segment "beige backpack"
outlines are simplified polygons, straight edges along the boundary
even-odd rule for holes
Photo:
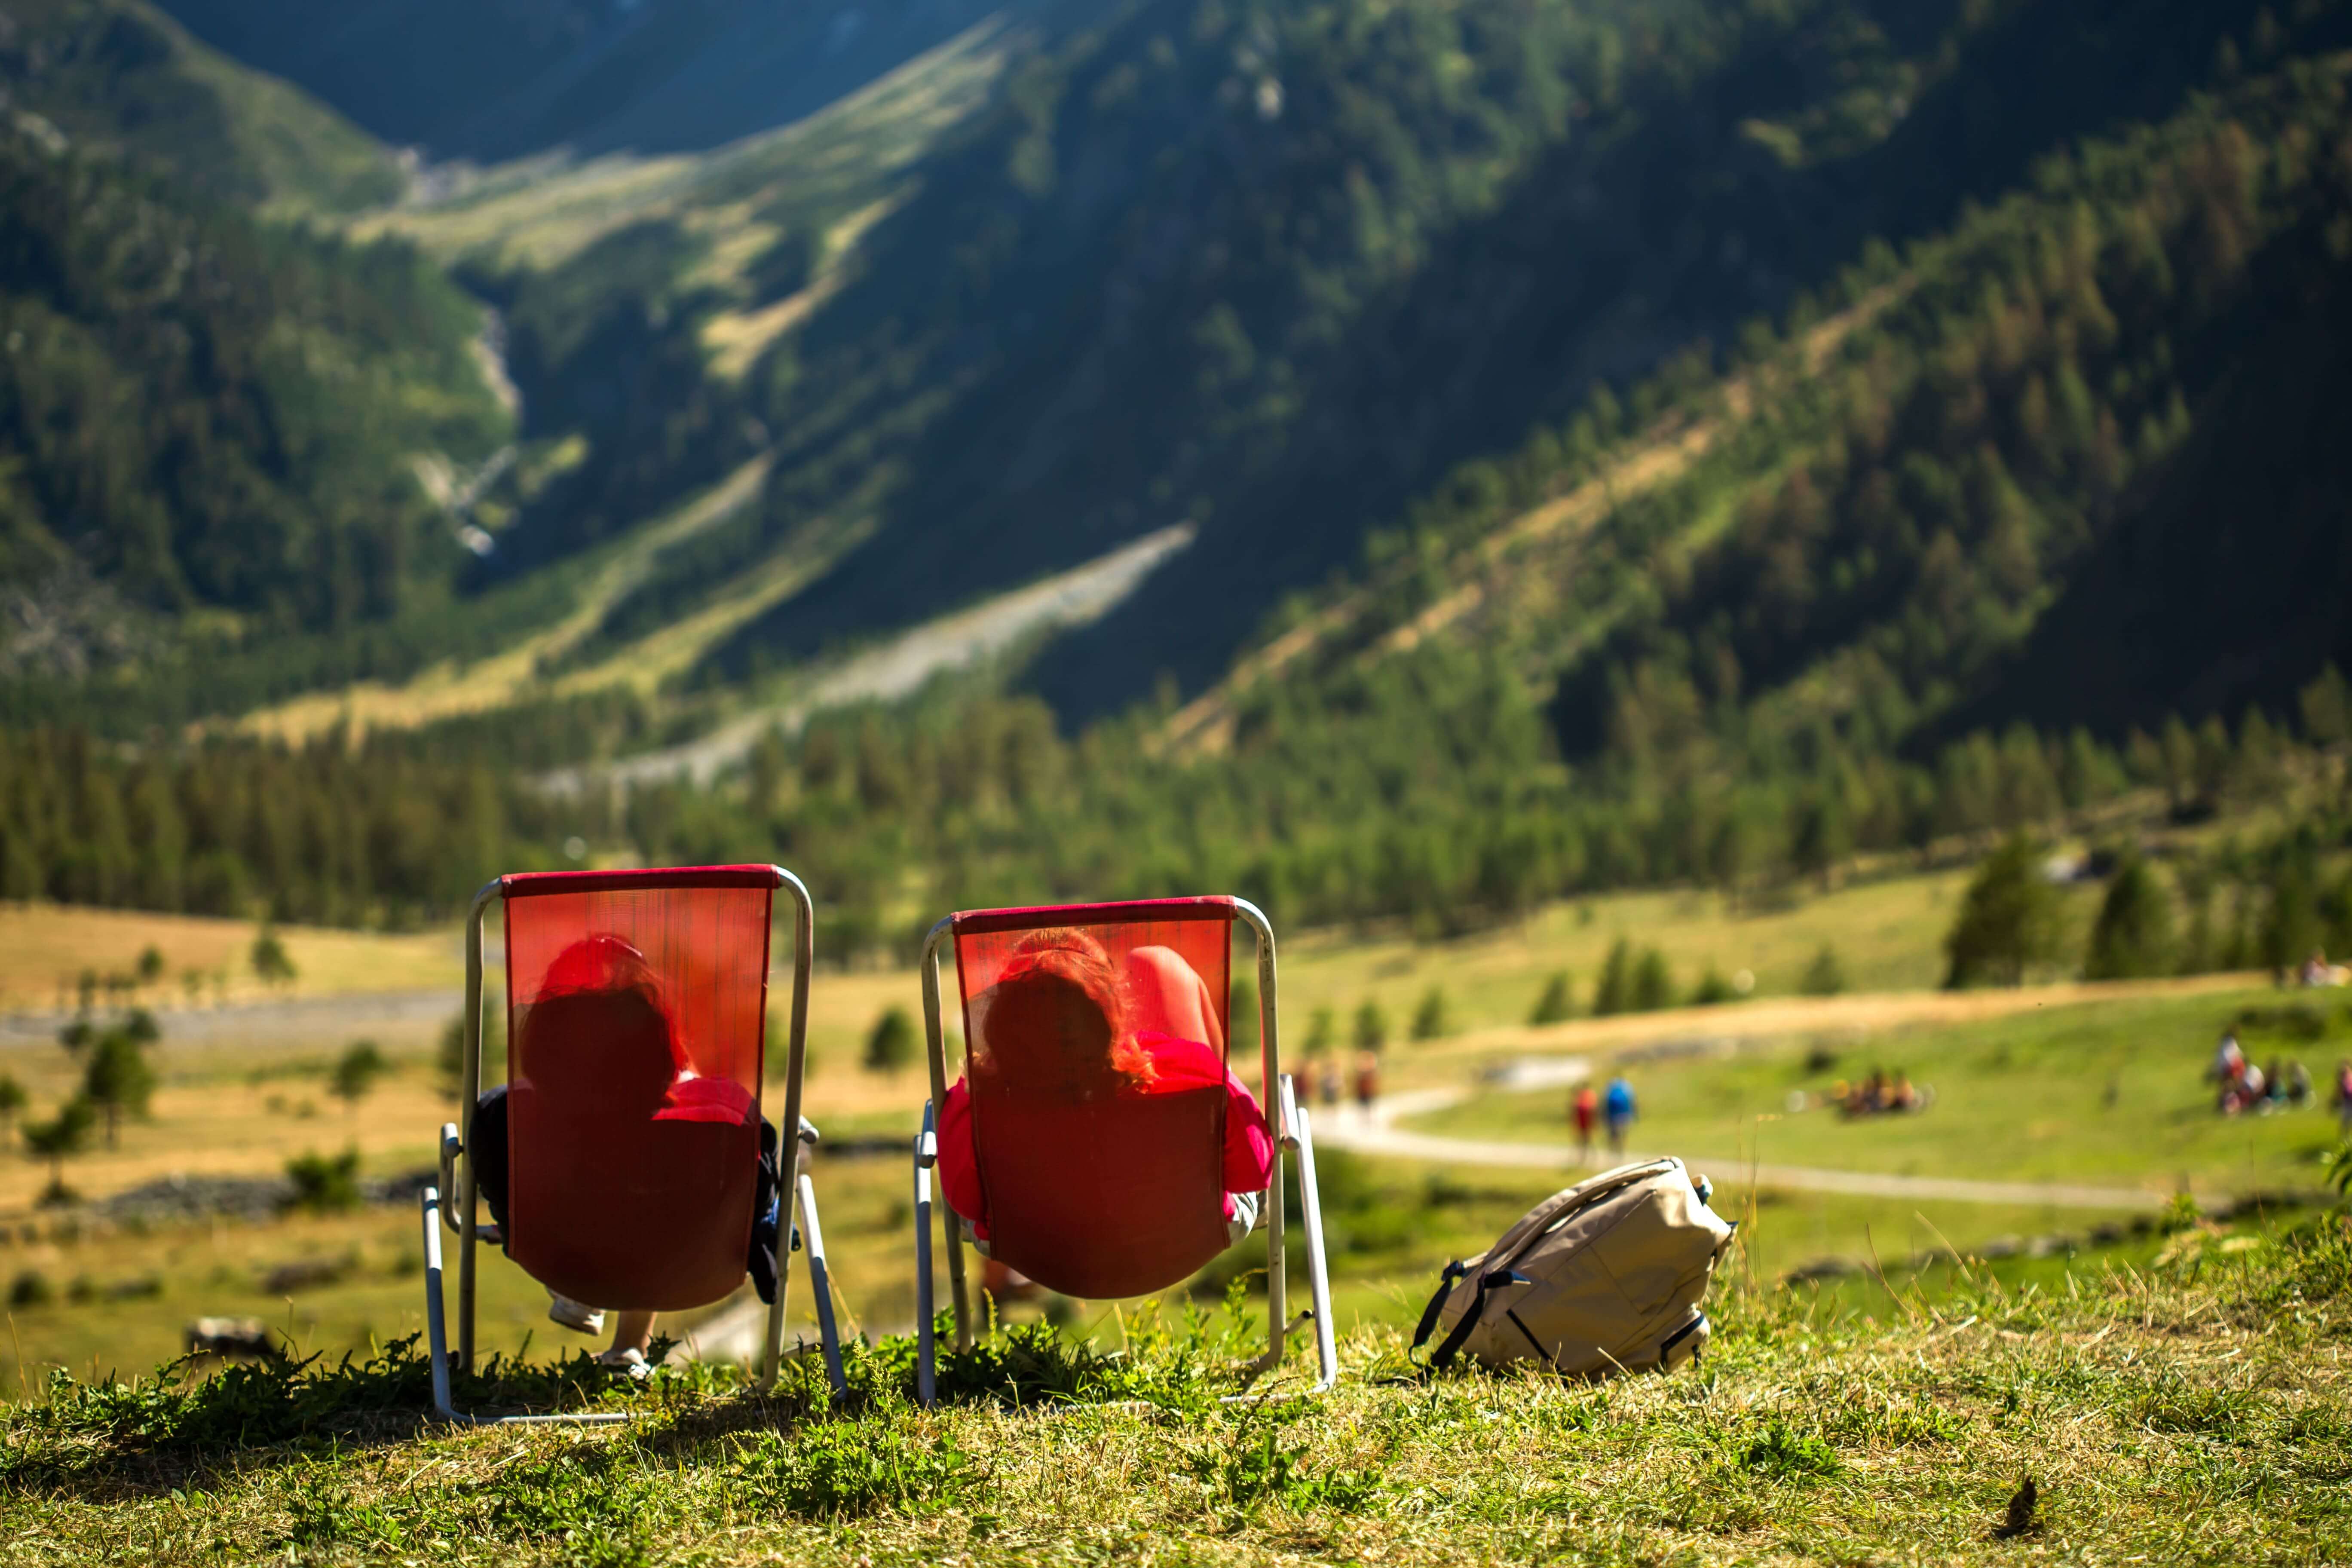
[[[1448,1330],[1427,1365],[1441,1370],[1465,1350],[1491,1368],[1528,1359],[1541,1360],[1566,1375],[1601,1376],[1619,1371],[1670,1370],[1696,1356],[1711,1334],[1700,1304],[1715,1266],[1728,1246],[1735,1229],[1706,1207],[1711,1187],[1694,1185],[1681,1160],[1665,1158],[1612,1169],[1555,1194],[1524,1215],[1486,1254],[1449,1265],[1421,1321],[1412,1346],[1417,1351],[1440,1328]]]

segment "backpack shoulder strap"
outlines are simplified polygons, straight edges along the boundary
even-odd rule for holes
[[[1426,1305],[1410,1348],[1417,1352],[1426,1343],[1433,1331],[1441,1315],[1444,1304],[1460,1280],[1466,1277],[1469,1268],[1459,1259],[1448,1263],[1442,1272],[1440,1283]]]
[[[1447,1337],[1431,1356],[1426,1370],[1433,1372],[1444,1370],[1483,1321],[1487,1299],[1496,1290],[1510,1286],[1533,1283],[1527,1276],[1507,1267],[1489,1271],[1480,1276],[1475,1301],[1461,1316]]]

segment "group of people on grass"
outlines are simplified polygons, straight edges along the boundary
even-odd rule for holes
[[[2261,1114],[2308,1106],[2315,1101],[2314,1084],[2310,1072],[2299,1059],[2283,1062],[2274,1056],[2266,1069],[2249,1059],[2232,1031],[2224,1031],[2208,1075],[2217,1086],[2216,1110],[2222,1115]],[[2334,1099],[2346,1132],[2352,1133],[2352,1058],[2338,1062],[2335,1079]]]
[[[1200,974],[1171,948],[1141,946],[1114,960],[1087,931],[1064,927],[1024,937],[993,984],[971,999],[974,1031],[967,1074],[947,1092],[937,1123],[939,1184],[968,1238],[986,1258],[992,1232],[973,1131],[974,1079],[1018,1083],[1022,1093],[1076,1106],[1113,1097],[1161,1095],[1221,1085],[1226,1091],[1220,1178],[1228,1241],[1237,1241],[1260,1223],[1273,1168],[1274,1135],[1256,1097],[1226,1068],[1223,1018]],[[622,937],[594,934],[572,945],[550,967],[516,1026],[512,1078],[478,1100],[467,1142],[479,1192],[510,1243],[514,1128],[592,1123],[605,1131],[607,1149],[663,1139],[665,1159],[747,1161],[759,1149],[749,1273],[772,1289],[783,1192],[787,1191],[775,1130],[761,1121],[750,1091],[729,1077],[698,1072],[695,1049],[651,964]],[[617,1311],[614,1343],[596,1358],[609,1372],[638,1380],[647,1375],[654,1312]],[[607,1311],[550,1290],[551,1320],[589,1335],[601,1333]],[[677,1224],[675,1215],[619,1215],[617,1226]]]
[[[1855,1084],[1839,1079],[1829,1091],[1828,1101],[1848,1118],[1911,1113],[1925,1110],[1932,1100],[1932,1091],[1915,1086],[1905,1072],[1899,1069],[1890,1076],[1884,1068],[1874,1068],[1868,1078]]]

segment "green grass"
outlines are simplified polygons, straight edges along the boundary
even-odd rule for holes
[[[1986,1021],[1777,1040],[1744,1046],[1732,1056],[1627,1065],[1643,1112],[1634,1140],[1641,1147],[1835,1169],[2014,1181],[2229,1192],[2315,1185],[2317,1155],[2336,1143],[2335,1116],[2320,1107],[2267,1116],[2221,1118],[2202,1078],[2220,1032],[2248,1008],[2307,1006],[2316,1037],[2259,1026],[2240,1032],[2256,1060],[2301,1058],[2323,1094],[2336,1059],[2352,1050],[2352,1016],[2336,997],[2306,1005],[2264,991],[2077,1004]],[[1558,1142],[1568,1140],[1565,1090],[1482,1096],[1414,1121],[1415,1129],[1456,1136]],[[1922,1115],[1846,1120],[1820,1103],[1839,1079],[1860,1079],[1880,1066],[1935,1088],[1936,1104]],[[1737,1031],[1738,1010],[1727,1008],[1719,1027]]]
[[[2083,1264],[2028,1283],[1978,1272],[1943,1289],[1855,1306],[1809,1291],[1717,1287],[1716,1342],[1697,1370],[1594,1385],[1465,1371],[1427,1384],[1382,1382],[1405,1369],[1394,1331],[1365,1329],[1344,1342],[1342,1385],[1328,1399],[1217,1404],[1254,1321],[1211,1307],[1134,1319],[1118,1353],[1018,1329],[950,1363],[938,1412],[912,1409],[904,1342],[853,1354],[853,1405],[825,1411],[804,1367],[769,1400],[722,1373],[670,1374],[634,1397],[583,1385],[560,1367],[501,1375],[468,1393],[535,1407],[631,1400],[640,1418],[616,1429],[450,1431],[421,1425],[422,1366],[401,1351],[349,1369],[100,1390],[61,1383],[5,1415],[6,1527],[21,1561],[459,1563],[1376,1562],[2315,1562],[2336,1557],[2352,1512],[2352,1430],[2342,1358],[2352,1232],[2334,1215],[2287,1234],[2188,1233],[2137,1268]],[[1996,1541],[2011,1493],[2030,1474],[2042,1500],[2025,1534]]]

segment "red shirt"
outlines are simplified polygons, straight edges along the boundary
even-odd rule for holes
[[[1203,1088],[1223,1080],[1228,1095],[1221,1181],[1226,1193],[1258,1193],[1267,1189],[1273,1169],[1274,1145],[1265,1115],[1255,1098],[1208,1045],[1152,1031],[1140,1031],[1134,1039],[1153,1059],[1154,1081],[1129,1091],[1140,1094],[1160,1094]],[[949,1089],[938,1120],[938,1173],[943,1195],[958,1215],[971,1222],[974,1235],[985,1241],[989,1234],[972,1139],[971,1097],[967,1081],[961,1079]],[[1224,1212],[1230,1219],[1234,1212],[1228,1197]]]

